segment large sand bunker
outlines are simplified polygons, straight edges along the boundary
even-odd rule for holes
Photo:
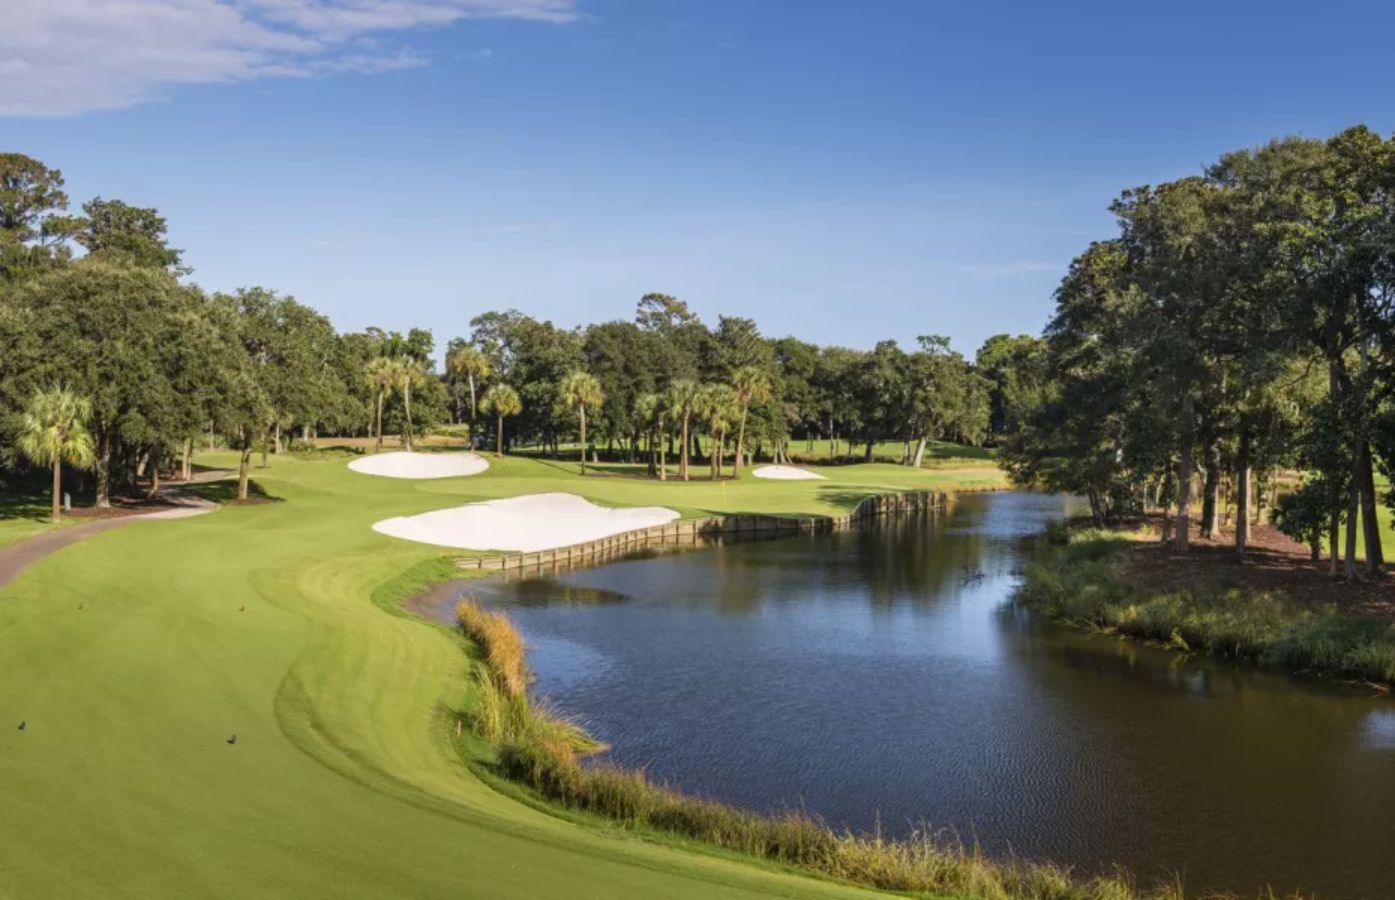
[[[629,531],[666,523],[678,518],[678,512],[660,507],[609,508],[598,506],[579,496],[562,493],[545,493],[477,503],[417,515],[387,519],[373,525],[374,530],[386,535],[433,545],[459,549],[502,550],[530,552],[574,545]]]
[[[488,462],[477,454],[468,452],[434,453],[406,452],[390,452],[359,458],[349,463],[349,468],[360,473],[384,477],[407,479],[430,479],[476,475],[486,470],[489,466]]]
[[[777,480],[825,480],[825,476],[803,469],[781,465],[768,465],[752,469],[752,475],[758,478]]]

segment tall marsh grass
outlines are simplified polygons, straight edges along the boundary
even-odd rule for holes
[[[1084,532],[1028,567],[1016,599],[1054,619],[1163,643],[1182,650],[1202,652],[1297,670],[1351,677],[1383,685],[1395,684],[1395,627],[1374,619],[1345,613],[1331,606],[1322,607],[1300,604],[1277,592],[1195,588],[1155,593],[1131,581],[1124,572],[1128,540],[1096,532]]]
[[[495,679],[500,690],[511,698],[525,696],[528,680],[528,672],[526,664],[526,651],[521,636],[502,613],[485,610],[473,600],[466,598],[457,605],[455,611],[458,624],[463,634],[479,647],[484,657],[489,675]]]
[[[1141,891],[1125,873],[1081,879],[1067,868],[1048,863],[992,859],[947,833],[923,832],[904,840],[835,831],[814,816],[796,811],[770,817],[687,794],[651,780],[646,773],[599,765],[581,765],[579,758],[602,748],[580,728],[529,702],[523,641],[506,617],[465,600],[456,610],[462,633],[479,647],[482,659],[474,674],[477,707],[474,721],[477,734],[496,746],[498,772],[567,807],[603,816],[625,827],[654,830],[883,890],[990,900],[1026,898],[1033,900],[1182,900],[1183,894],[1175,883]]]

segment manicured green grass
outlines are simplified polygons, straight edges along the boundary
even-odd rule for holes
[[[852,896],[857,890],[708,852],[688,851],[552,816],[493,789],[463,764],[452,740],[456,711],[471,706],[469,664],[458,636],[395,611],[397,596],[451,573],[441,550],[387,538],[370,531],[373,521],[478,499],[552,490],[572,491],[606,504],[667,504],[689,515],[730,511],[841,512],[871,491],[984,483],[984,476],[880,466],[841,468],[830,482],[657,483],[601,476],[580,478],[560,465],[508,458],[475,478],[417,483],[357,475],[340,460],[302,461],[282,456],[253,476],[279,502],[231,507],[195,519],[150,522],[93,536],[31,567],[0,593],[0,894],[21,897],[621,897]],[[210,455],[199,462],[231,467],[232,455]]]
[[[80,519],[66,517],[56,526],[50,521],[51,501],[49,497],[37,495],[7,496],[0,497],[0,548],[32,536],[60,527],[80,523]]]
[[[1392,522],[1392,511],[1382,504],[1379,508],[1377,517],[1381,542],[1382,553],[1387,562],[1395,560],[1395,526]],[[1367,557],[1363,530],[1358,530],[1356,542],[1357,558],[1363,560]],[[1339,547],[1344,555],[1347,529],[1345,523],[1339,529]],[[1326,542],[1324,540],[1324,559],[1327,554]]]

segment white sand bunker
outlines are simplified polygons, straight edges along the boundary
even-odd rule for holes
[[[768,465],[753,469],[752,474],[758,478],[777,480],[826,480],[825,476],[803,469],[781,465]]]
[[[459,549],[502,550],[529,552],[579,544],[628,531],[663,524],[678,518],[678,512],[659,507],[606,508],[598,506],[579,496],[562,493],[544,493],[478,503],[411,516],[387,519],[373,525],[374,531],[391,536],[433,545]]]
[[[350,462],[348,467],[359,473],[384,477],[407,479],[431,479],[475,475],[485,471],[490,466],[486,460],[474,453],[466,452],[440,453],[390,452],[363,457]]]

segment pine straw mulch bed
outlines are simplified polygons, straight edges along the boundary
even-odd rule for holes
[[[1129,530],[1150,535],[1137,541],[1126,564],[1126,574],[1155,591],[1169,592],[1196,588],[1209,591],[1232,588],[1280,592],[1296,601],[1318,605],[1334,605],[1345,612],[1395,622],[1395,575],[1384,575],[1353,582],[1329,575],[1329,560],[1312,563],[1309,548],[1290,539],[1269,524],[1252,527],[1244,564],[1235,559],[1233,530],[1223,529],[1220,540],[1214,542],[1194,533],[1188,553],[1179,554],[1159,540],[1161,521],[1155,514],[1129,523]],[[1386,554],[1395,556],[1395,547],[1384,547]]]

